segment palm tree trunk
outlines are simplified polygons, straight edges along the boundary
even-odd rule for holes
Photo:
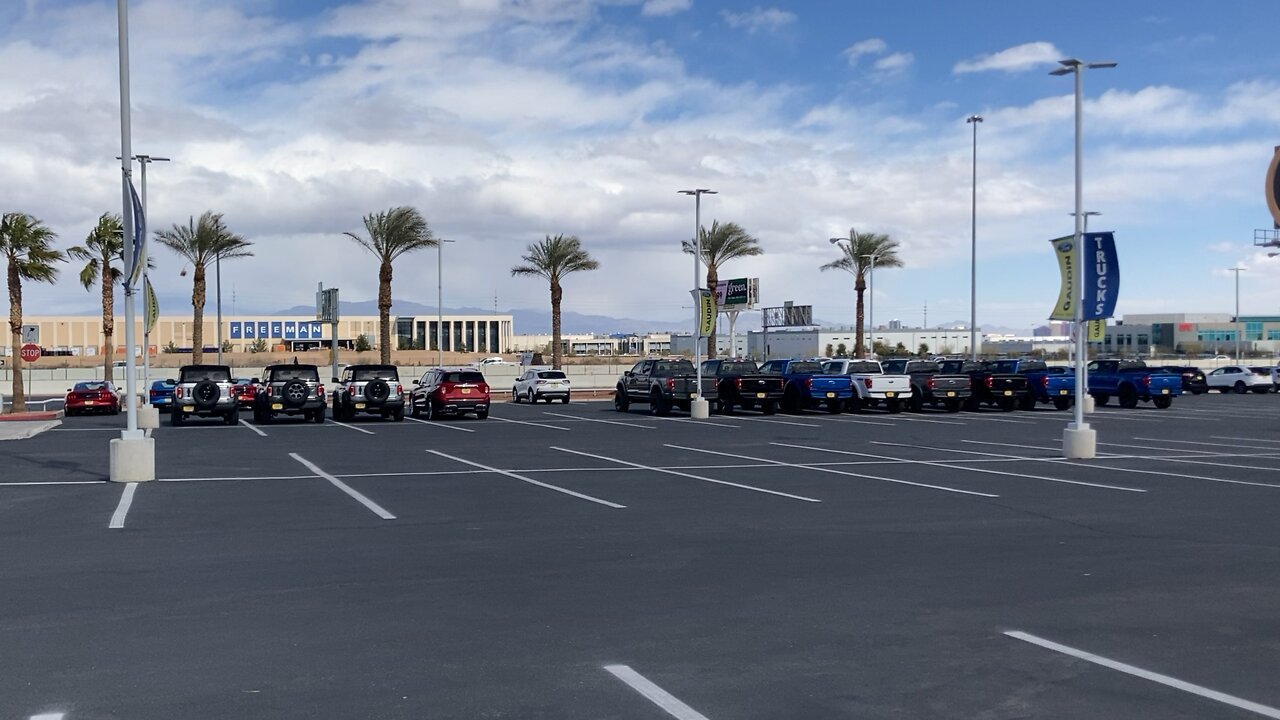
[[[193,276],[193,294],[192,298],[193,310],[192,345],[192,364],[201,364],[203,359],[203,311],[206,298],[206,280],[204,264],[195,264]]]
[[[552,280],[550,285],[552,316],[552,349],[553,369],[562,369],[561,312],[562,288],[557,280]]]
[[[19,353],[22,344],[21,329],[22,324],[21,285],[17,264],[11,259],[9,263],[7,276],[10,307],[10,321],[12,341],[12,368],[11,372],[12,376],[11,411],[16,413],[25,411],[25,399],[22,375],[22,361]]]
[[[391,262],[384,259],[380,266],[378,302],[379,314],[379,340],[380,362],[385,365],[391,364],[391,348],[390,311],[392,304],[392,293],[391,286],[393,273]]]
[[[714,299],[715,289],[718,282],[718,269],[714,265],[708,264],[706,277],[707,287],[712,293]],[[711,332],[707,339],[706,352],[705,359],[714,359],[717,355],[717,351],[715,325],[713,324]],[[730,354],[732,357],[732,348]]]
[[[114,382],[113,373],[114,335],[113,302],[113,287],[111,275],[110,255],[104,252],[101,259],[102,265],[102,310],[103,330],[105,342],[104,359],[104,379],[109,382]]]
[[[861,273],[859,273],[855,284],[856,298],[856,318],[855,357],[861,359],[866,358],[866,351],[864,333],[864,296],[866,288],[866,284]]]

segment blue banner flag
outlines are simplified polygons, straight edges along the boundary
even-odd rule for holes
[[[245,322],[243,328],[243,337],[250,339],[255,338],[256,334],[255,332],[256,328],[255,323],[251,322]],[[233,326],[237,324],[233,324]]]
[[[1083,237],[1084,251],[1083,273],[1084,291],[1083,320],[1095,320],[1113,317],[1118,295],[1120,280],[1117,252],[1113,232],[1085,233]]]
[[[269,322],[265,321],[257,322],[258,337],[266,339],[270,337],[269,332]]]
[[[241,322],[230,322],[230,339],[242,339],[242,326]]]
[[[271,321],[271,337],[275,339],[279,339],[283,338],[283,326],[282,321]]]
[[[293,321],[286,321],[284,324],[284,332],[283,339],[296,339],[296,323]]]
[[[320,339],[323,337],[322,324],[321,322],[311,322],[311,335],[312,339]]]
[[[132,264],[128,276],[127,287],[131,289],[136,285],[146,266],[146,220],[141,201],[130,179],[129,184],[133,217],[133,242]]]

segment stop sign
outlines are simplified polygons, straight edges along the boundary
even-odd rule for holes
[[[39,345],[29,343],[22,346],[20,350],[20,358],[25,362],[36,362],[41,356],[41,349]]]

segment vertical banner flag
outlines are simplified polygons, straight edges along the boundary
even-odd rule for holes
[[[703,338],[707,337],[714,331],[717,315],[715,294],[710,290],[701,288],[690,291],[698,309],[698,337]]]
[[[1051,240],[1058,260],[1061,278],[1061,287],[1056,303],[1049,319],[1054,320],[1074,320],[1074,301],[1072,297],[1074,282],[1074,236],[1066,236]]]
[[[253,339],[256,335],[256,323],[252,322],[244,322],[243,335],[245,339]]]
[[[282,321],[272,321],[270,327],[270,337],[276,339],[284,338],[283,337]]]
[[[144,303],[146,310],[144,332],[149,335],[153,331],[159,316],[159,310],[158,301],[149,278],[144,275]]]
[[[1098,232],[1083,235],[1084,264],[1083,268],[1084,294],[1083,317],[1086,321],[1113,317],[1117,300],[1120,279],[1114,234],[1110,232]]]
[[[130,289],[135,287],[146,266],[146,221],[140,199],[130,179],[129,186],[132,203],[134,237],[132,238],[133,246],[133,263],[128,276],[126,287]]]
[[[230,334],[230,339],[242,339],[242,322],[232,322],[229,324]]]
[[[269,323],[266,321],[261,321],[257,323],[257,333],[259,338],[265,339],[270,337],[269,330]]]
[[[1104,339],[1106,323],[1104,319],[1092,320],[1087,323],[1088,328],[1087,339],[1090,342],[1100,342]]]

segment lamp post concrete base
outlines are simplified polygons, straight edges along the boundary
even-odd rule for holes
[[[1079,425],[1071,422],[1063,432],[1063,454],[1066,459],[1092,459],[1096,457],[1096,432],[1086,423]]]
[[[692,419],[705,419],[709,418],[710,412],[710,405],[708,401],[702,398],[698,398],[691,401],[690,412]]]
[[[109,479],[113,482],[143,482],[155,480],[155,442],[153,438],[142,437],[110,439],[109,458]]]
[[[158,428],[160,423],[160,416],[159,409],[148,404],[138,406],[137,413],[137,425],[140,430],[153,430]]]
[[[1093,413],[1095,410],[1095,400],[1093,396],[1089,394],[1085,394],[1082,399],[1082,412],[1086,414]]]

